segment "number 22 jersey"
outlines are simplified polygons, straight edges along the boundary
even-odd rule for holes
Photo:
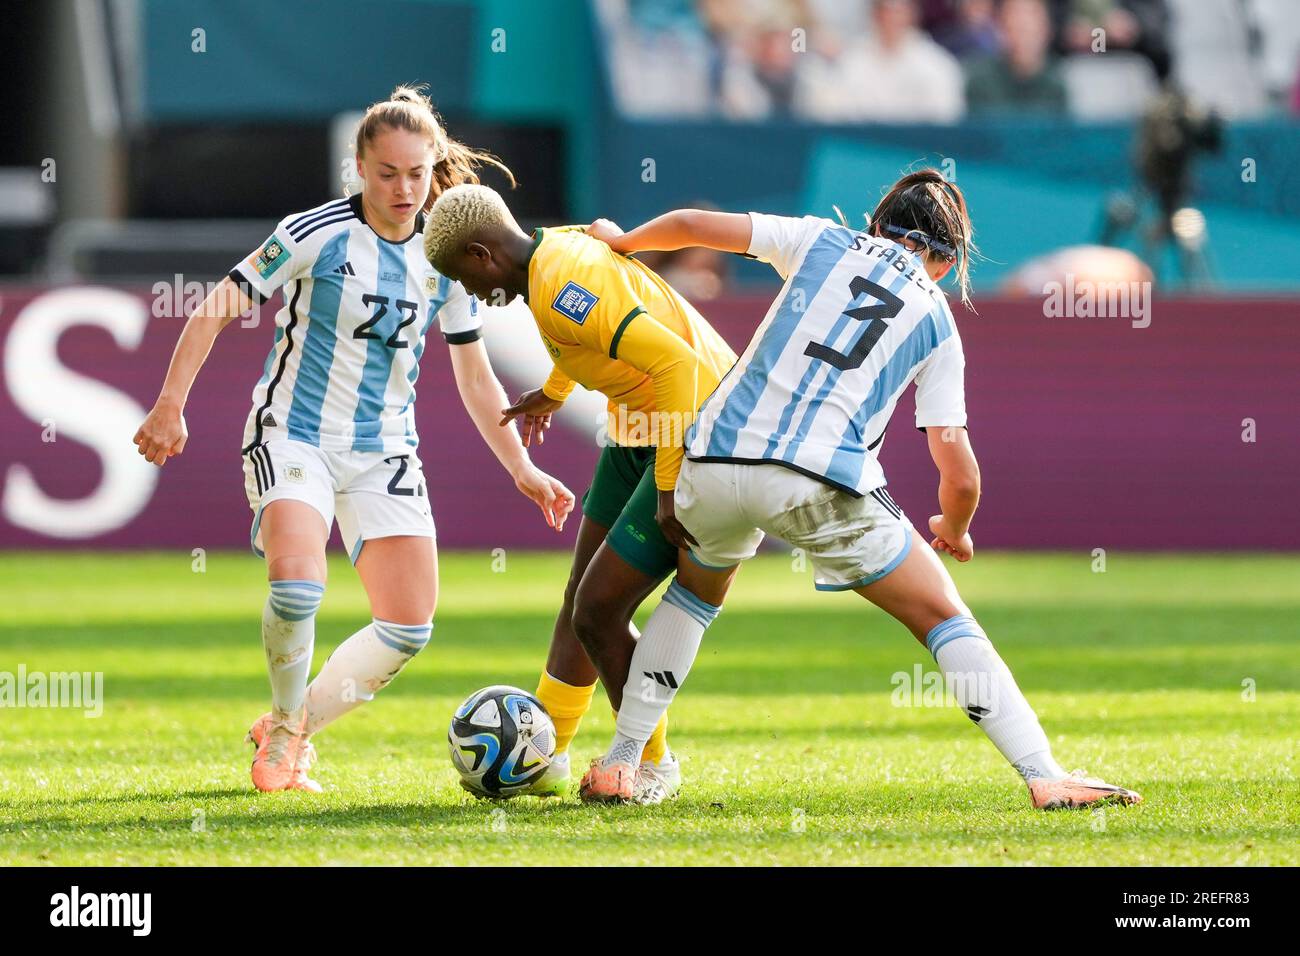
[[[259,305],[283,286],[284,304],[275,317],[275,340],[253,392],[253,404],[243,436],[245,452],[270,438],[287,438],[308,443],[327,451],[398,452],[418,446],[412,403],[427,331],[436,318],[447,341],[458,344],[479,339],[481,322],[473,302],[460,285],[437,273],[422,254],[423,214],[418,215],[411,235],[399,243],[383,239],[366,223],[359,194],[286,217],[261,247],[233,269],[228,277]]]

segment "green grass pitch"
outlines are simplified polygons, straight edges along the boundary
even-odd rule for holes
[[[452,707],[471,690],[499,681],[534,688],[568,563],[563,555],[510,554],[497,574],[488,554],[443,555],[440,605],[432,644],[380,698],[317,736],[324,795],[253,793],[243,733],[269,699],[257,624],[265,590],[263,566],[248,554],[209,553],[202,574],[180,555],[0,555],[0,672],[103,671],[105,709],[97,720],[68,709],[0,709],[0,864],[1114,864],[1300,864],[1300,799],[1295,760],[1300,718],[1300,665],[1297,661],[1300,557],[1109,555],[1105,573],[1093,573],[1091,556],[982,554],[953,575],[1039,713],[1060,760],[1143,791],[1144,805],[1096,812],[1033,812],[1021,783],[975,726],[953,708],[895,705],[893,676],[934,662],[899,626],[855,596],[818,594],[789,558],[767,555],[746,567],[671,715],[670,740],[685,762],[686,786],[679,800],[658,808],[588,807],[576,802],[520,799],[498,806],[473,800],[458,790],[444,736]],[[334,562],[318,629],[316,664],[368,617],[363,592],[345,560]],[[613,719],[600,696],[573,746],[578,768],[607,743]]]

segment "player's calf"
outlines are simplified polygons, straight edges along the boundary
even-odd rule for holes
[[[315,618],[323,597],[324,585],[318,581],[302,579],[287,579],[270,581],[270,593],[263,611],[262,636],[272,690],[273,708],[283,714],[289,714],[302,709],[313,654]]]
[[[433,623],[401,624],[375,619],[344,641],[329,658],[307,690],[307,709],[306,732],[313,735],[346,713],[373,699],[375,694],[389,684],[414,656],[429,643]]]

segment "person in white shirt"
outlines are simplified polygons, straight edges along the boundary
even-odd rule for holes
[[[687,533],[688,551],[679,552],[677,574],[640,635],[619,702],[614,742],[583,778],[579,792],[588,802],[627,802],[644,741],[682,684],[742,562],[754,555],[767,532],[808,553],[818,591],[854,591],[895,617],[933,654],[959,704],[1024,779],[1036,809],[1140,802],[1140,794],[1060,768],[1037,717],[935,552],[970,561],[974,548],[969,529],[980,495],[979,469],[966,432],[963,351],[955,323],[938,283],[955,267],[963,302],[969,303],[968,258],[973,247],[971,222],[961,190],[932,168],[904,175],[877,205],[864,232],[824,219],[677,210],[626,233],[604,220],[588,228],[620,254],[700,245],[769,262],[786,283],[743,354],[703,406],[686,439],[685,461],[675,489],[675,516]],[[932,539],[927,543],[890,497],[877,453],[897,398],[913,380],[916,387],[916,427],[924,431],[939,474],[939,512],[927,521]]]
[[[848,44],[837,58],[815,70],[818,80],[802,85],[794,110],[804,118],[826,122],[953,123],[965,115],[964,78],[957,60],[919,29],[915,0],[872,0],[872,35]]]

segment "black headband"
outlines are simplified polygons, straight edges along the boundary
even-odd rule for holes
[[[883,231],[895,236],[911,238],[932,250],[950,259],[956,258],[956,250],[951,245],[938,241],[919,229],[908,229],[892,224],[887,223],[882,225]]]

